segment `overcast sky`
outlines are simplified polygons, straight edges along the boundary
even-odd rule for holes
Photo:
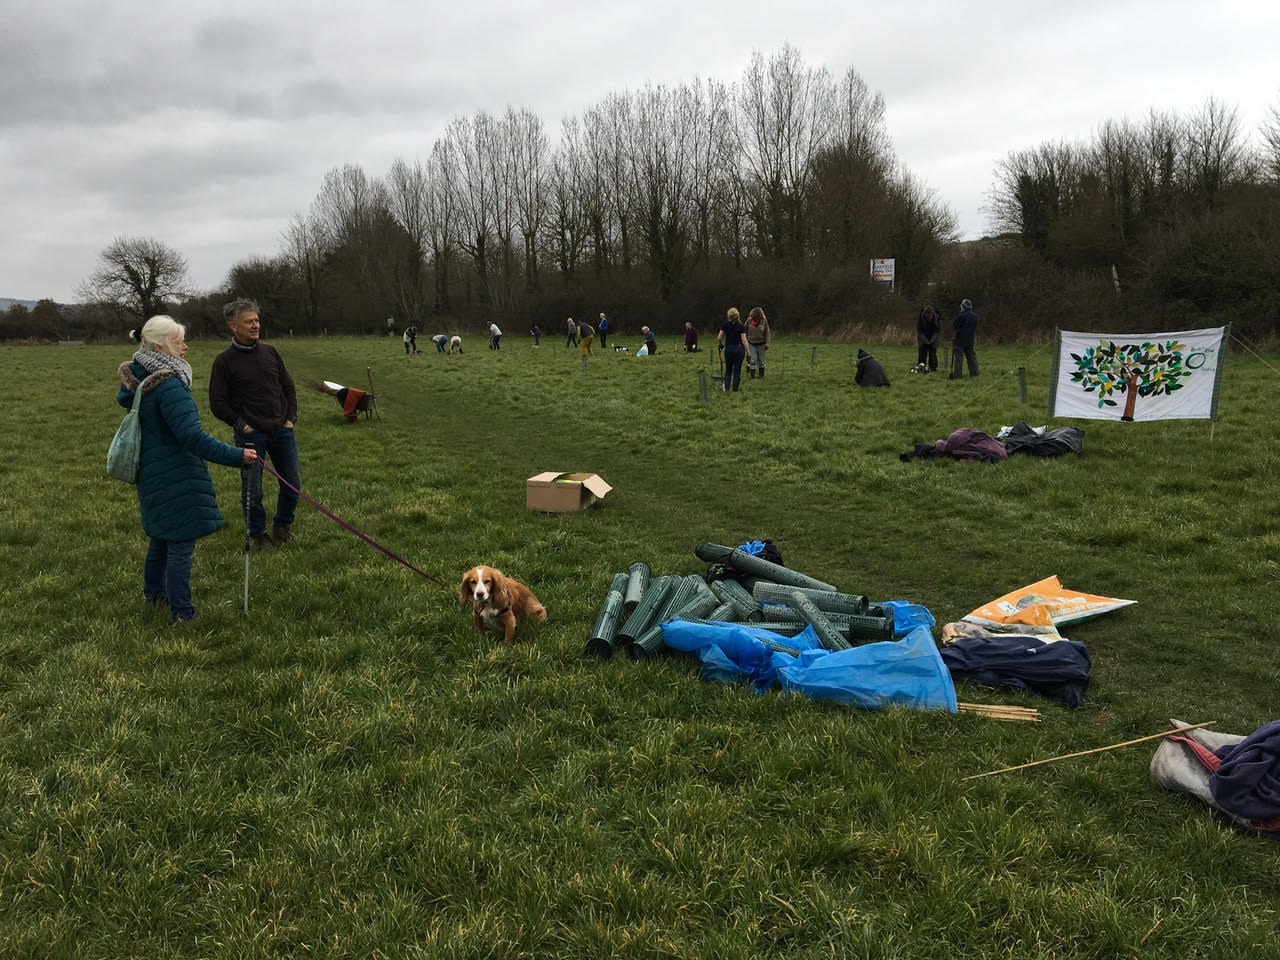
[[[114,235],[147,235],[168,243],[189,258],[192,282],[202,290],[220,284],[232,264],[248,255],[276,253],[288,216],[309,206],[327,169],[351,162],[380,177],[395,157],[421,158],[454,116],[524,106],[539,114],[554,142],[562,116],[579,113],[613,90],[706,77],[738,81],[753,49],[770,54],[789,41],[810,65],[826,65],[836,78],[852,65],[886,100],[888,125],[898,156],[953,208],[965,237],[982,236],[993,167],[1007,152],[1053,139],[1083,139],[1105,118],[1142,118],[1151,107],[1190,113],[1212,94],[1238,108],[1244,127],[1253,133],[1280,98],[1280,3],[1158,0],[968,0],[902,0],[898,4],[815,0],[648,0],[632,3],[491,0],[323,2],[214,0],[206,3],[6,0],[0,36],[0,297],[67,300]]]

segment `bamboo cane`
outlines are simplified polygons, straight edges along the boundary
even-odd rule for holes
[[[958,710],[962,712],[968,712],[994,719],[1012,722],[1041,722],[1041,715],[1037,709],[1014,706],[977,704],[961,702],[957,704]]]
[[[1031,767],[1111,750],[1154,739],[1158,739],[1192,730],[1214,725],[1217,721],[1209,721],[1203,723],[1187,726],[1110,745],[1044,759],[974,775],[962,778],[962,782],[969,780],[1025,769]]]

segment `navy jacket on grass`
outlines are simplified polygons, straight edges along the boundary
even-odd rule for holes
[[[203,432],[197,408],[188,389],[174,371],[162,371],[145,389],[140,406],[142,445],[137,487],[143,530],[151,538],[178,541],[199,539],[224,525],[205,460],[239,468],[244,452]],[[148,372],[139,363],[129,360],[118,369],[121,383],[117,398],[119,405],[130,408],[135,391]]]

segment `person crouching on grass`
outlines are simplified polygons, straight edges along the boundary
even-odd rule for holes
[[[257,451],[233,447],[204,432],[190,390],[193,370],[184,358],[186,350],[185,328],[170,317],[158,314],[129,335],[141,345],[131,360],[120,365],[117,403],[131,409],[136,391],[148,375],[157,374],[143,389],[139,415],[142,439],[137,488],[142,525],[149,539],[143,572],[143,595],[148,604],[168,604],[171,622],[185,622],[197,616],[191,595],[190,576],[196,540],[219,529],[224,522],[205,460],[237,468],[256,463]]]
[[[592,354],[595,332],[591,326],[583,321],[578,324],[578,333],[581,346],[581,352],[584,357]]]

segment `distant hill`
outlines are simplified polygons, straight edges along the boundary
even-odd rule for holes
[[[31,309],[36,305],[37,301],[9,298],[0,298],[0,312],[7,311],[12,305],[19,304]]]

